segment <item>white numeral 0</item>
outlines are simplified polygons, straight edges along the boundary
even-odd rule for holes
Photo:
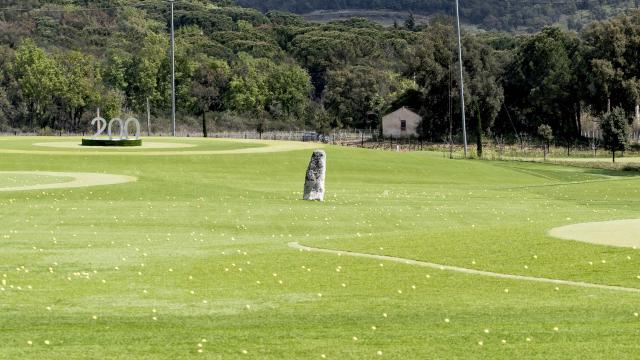
[[[114,118],[109,122],[108,129],[108,134],[109,140],[113,140],[112,133],[112,127],[115,121],[119,124],[120,134],[120,139],[123,139],[125,135],[125,130],[123,121],[119,118]]]
[[[132,123],[135,125],[135,138],[136,140],[140,139],[140,124],[138,120],[134,118],[128,118],[125,122],[124,124],[125,134],[124,138],[127,139],[129,138],[128,133],[129,128],[129,124]]]

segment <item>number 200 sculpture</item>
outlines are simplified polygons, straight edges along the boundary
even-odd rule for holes
[[[140,124],[138,120],[132,117],[129,118],[125,121],[119,118],[115,118],[108,122],[103,118],[99,116],[92,120],[91,125],[96,127],[96,133],[89,139],[82,139],[82,146],[142,146],[142,140],[140,137]],[[135,127],[135,139],[129,139],[129,128],[132,123]],[[119,126],[120,136],[114,136],[113,131],[113,126],[116,122]],[[108,139],[98,138],[103,134],[106,129],[107,131]]]

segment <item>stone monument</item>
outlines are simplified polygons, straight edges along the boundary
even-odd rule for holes
[[[324,201],[326,166],[326,153],[322,150],[315,150],[311,158],[306,174],[304,190],[304,200],[315,201]]]

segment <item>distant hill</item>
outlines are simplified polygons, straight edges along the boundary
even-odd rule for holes
[[[559,24],[570,29],[579,30],[587,24],[596,20],[602,20],[619,14],[630,8],[640,7],[640,0],[461,0],[461,15],[466,23],[490,30],[521,31],[534,31],[553,24]],[[237,4],[265,11],[275,10],[288,11],[304,15],[310,20],[315,21],[342,19],[348,14],[354,17],[365,17],[383,24],[393,23],[400,14],[414,13],[423,17],[429,17],[440,14],[446,15],[452,13],[454,0],[236,0]],[[380,14],[388,13],[385,17]],[[377,10],[373,14],[370,10]]]
[[[365,18],[380,24],[387,26],[391,26],[395,23],[401,25],[405,22],[406,19],[410,16],[410,12],[406,11],[378,10],[349,9],[345,10],[318,10],[303,14],[303,16],[307,21],[314,22],[323,23],[327,22],[345,20],[356,17]],[[427,24],[431,17],[425,15],[415,14],[414,17],[417,25]]]

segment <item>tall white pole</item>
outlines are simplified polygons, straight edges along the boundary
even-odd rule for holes
[[[149,97],[147,97],[146,100],[147,118],[147,131],[149,138],[151,135],[151,127],[150,110],[150,106]]]
[[[172,80],[172,134],[175,138],[176,134],[176,97],[175,74],[175,46],[174,23],[174,0],[169,0],[171,4],[171,58]]]
[[[467,158],[468,154],[467,134],[466,129],[466,119],[465,108],[464,89],[463,66],[462,57],[461,34],[460,22],[459,7],[459,0],[455,0],[456,10],[457,27],[458,43],[459,56],[460,70],[460,89],[461,101],[462,123],[462,127],[464,143],[464,157]]]

